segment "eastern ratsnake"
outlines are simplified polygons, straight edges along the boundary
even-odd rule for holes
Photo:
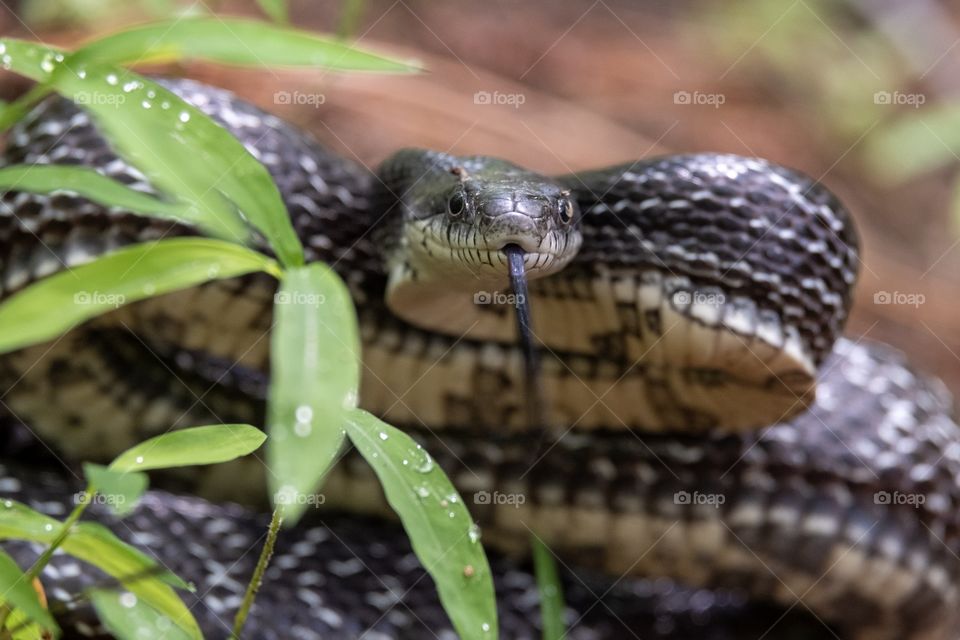
[[[345,278],[357,303],[364,343],[363,407],[414,433],[454,479],[491,546],[522,552],[532,529],[566,559],[616,575],[665,576],[695,588],[716,588],[803,609],[852,638],[956,638],[960,539],[960,434],[940,383],[919,378],[889,349],[840,339],[857,271],[857,242],[850,218],[833,194],[805,176],[762,160],[715,154],[670,156],[551,179],[498,159],[414,150],[396,152],[373,173],[318,146],[306,134],[221,90],[178,79],[164,83],[236,135],[275,178],[310,260],[327,261]],[[57,341],[4,357],[0,369],[9,412],[68,460],[102,460],[168,427],[236,420],[262,424],[273,282],[249,275],[121,308]],[[0,211],[0,282],[3,298],[44,276],[130,243],[194,232],[189,228],[101,207],[76,196],[7,193]],[[46,101],[9,134],[7,163],[81,163],[151,193],[145,177],[115,156],[85,113],[63,99]],[[247,531],[252,515],[155,493],[134,518],[179,522],[176,540],[153,528],[147,537],[167,552],[178,541],[204,565],[184,567],[188,577],[205,584],[225,552],[197,517],[208,513],[224,532]],[[543,443],[529,428],[507,284],[505,245],[524,249],[551,439]],[[337,526],[307,536],[278,572],[295,587],[298,563],[310,564],[295,594],[315,612],[303,615],[297,637],[355,637],[366,624],[354,605],[332,606],[321,565],[331,550],[309,536],[327,537]],[[208,472],[179,474],[168,483],[213,498],[256,502],[262,494],[261,464],[246,459]],[[352,453],[332,473],[324,490],[328,506],[369,514],[389,512],[371,471]],[[637,636],[656,633],[642,597],[604,620],[575,630],[576,637],[614,637],[625,630],[615,620],[629,614]],[[267,588],[260,597],[257,637],[284,637],[286,622],[271,629],[267,609],[285,602]],[[0,484],[24,500],[41,501],[42,485],[23,470]],[[513,599],[502,629],[507,638],[536,634]],[[400,551],[345,519],[338,525],[371,543],[382,559]],[[676,637],[744,637],[722,623]],[[529,588],[529,579],[499,559],[502,583]],[[371,587],[350,581],[338,574],[338,587],[362,599]],[[712,601],[697,614],[709,622],[730,612]],[[384,630],[385,635],[417,637],[417,621]],[[217,597],[209,609],[224,614],[238,603]],[[67,577],[54,566],[45,577],[52,586]],[[396,564],[383,575],[403,585]],[[443,616],[432,612],[429,627],[443,628]],[[573,608],[588,609],[593,601],[574,597]],[[629,579],[628,591],[650,584]]]

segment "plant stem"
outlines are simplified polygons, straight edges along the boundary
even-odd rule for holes
[[[241,606],[236,615],[231,636],[231,640],[239,640],[243,628],[258,591],[261,585],[263,577],[272,555],[278,534],[283,518],[283,512],[282,505],[277,505],[273,513],[266,539],[252,577],[247,587]]]
[[[91,501],[94,491],[93,486],[88,486],[83,492],[78,503],[63,523],[53,540],[26,573],[27,578],[31,580],[37,579],[52,557],[57,548],[62,544]]]

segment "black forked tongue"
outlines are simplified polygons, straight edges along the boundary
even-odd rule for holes
[[[514,295],[519,338],[524,359],[526,408],[529,422],[531,427],[541,428],[546,426],[544,419],[542,395],[540,384],[540,370],[539,353],[535,346],[531,323],[530,307],[524,261],[524,250],[516,244],[508,244],[503,248],[508,260],[510,282]]]

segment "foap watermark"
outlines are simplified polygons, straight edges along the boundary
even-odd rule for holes
[[[522,93],[511,93],[496,91],[491,92],[482,90],[476,92],[473,97],[474,104],[481,105],[502,105],[511,106],[518,108],[525,103],[527,97]]]
[[[106,106],[120,106],[126,102],[127,96],[123,94],[95,91],[84,91],[75,93],[71,98],[76,104],[83,105]]]
[[[691,492],[685,491],[679,491],[674,493],[674,503],[683,506],[698,506],[703,505],[718,508],[725,503],[725,495],[718,493],[702,493],[698,491]]]
[[[680,90],[673,93],[673,103],[679,105],[703,105],[718,108],[725,103],[726,99],[725,95],[721,93],[710,93],[698,91],[689,92],[691,91]]]
[[[126,298],[123,294],[94,291],[80,291],[74,294],[74,304],[82,306],[92,305],[101,306],[111,306],[115,308],[126,304]]]
[[[274,294],[274,305],[295,305],[319,307],[325,303],[325,296],[322,294],[294,291],[281,291]]]
[[[305,493],[298,491],[292,487],[286,486],[279,489],[274,496],[274,503],[278,505],[297,505],[318,508],[326,502],[325,494],[313,492]]]
[[[98,492],[94,493],[90,493],[85,491],[81,491],[73,494],[73,501],[74,505],[105,505],[115,507],[123,506],[126,502],[126,496],[118,494],[103,494]]]
[[[874,93],[873,98],[874,104],[879,105],[908,106],[918,108],[926,102],[926,96],[922,93],[909,93],[898,91],[878,91]]]
[[[681,306],[685,306],[693,304],[698,305],[720,306],[726,302],[725,296],[722,292],[711,293],[696,291],[677,291],[672,296],[674,304]]]
[[[878,505],[904,505],[918,507],[925,503],[925,497],[923,494],[909,493],[905,493],[897,491],[890,492],[886,491],[879,491],[874,494],[874,503]]]
[[[518,508],[526,502],[526,498],[524,494],[520,493],[505,493],[497,491],[492,492],[484,491],[478,491],[473,495],[474,503],[478,505],[502,505],[511,506]]]
[[[881,305],[895,305],[912,306],[916,308],[925,303],[925,295],[921,293],[909,293],[897,291],[890,292],[888,291],[879,291],[874,294],[873,298],[874,304]]]
[[[281,90],[274,93],[273,98],[274,104],[279,105],[310,106],[319,107],[325,103],[325,94],[316,92],[302,92],[298,90],[292,91]]]
[[[524,296],[512,293],[480,291],[474,294],[474,304],[481,305],[509,305],[514,306],[524,303]]]

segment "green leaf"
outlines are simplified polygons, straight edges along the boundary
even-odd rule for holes
[[[274,262],[261,254],[231,243],[203,238],[177,238],[133,245],[108,254],[92,262],[54,275],[39,281],[0,304],[0,354],[32,344],[48,341],[86,320],[135,301],[217,279],[229,278],[257,271],[279,272]]]
[[[275,22],[285,24],[289,22],[289,13],[286,0],[257,0],[257,2],[263,12],[271,18]]]
[[[116,471],[103,466],[85,462],[83,466],[85,475],[95,491],[105,498],[108,506],[116,513],[122,516],[131,512],[147,489],[148,483],[148,478],[145,473]]]
[[[960,152],[960,104],[946,104],[905,116],[873,133],[864,143],[864,155],[869,169],[881,180],[906,180],[949,164],[957,163]]]
[[[183,589],[192,589],[186,583],[135,548],[123,542],[105,527],[96,523],[84,522],[78,524],[65,539],[61,548],[65,552],[100,569],[117,580],[136,595],[169,617],[193,638],[202,638],[195,620],[171,586]],[[10,500],[0,501],[0,539],[17,539],[49,544],[54,540],[62,524],[56,520],[39,513],[20,503]],[[74,499],[81,499],[84,494],[80,493]]]
[[[348,290],[340,278],[327,266],[319,263],[287,271],[275,297],[274,312],[275,325],[271,334],[271,381],[268,400],[268,432],[267,463],[272,472],[269,477],[270,489],[276,503],[283,506],[287,524],[294,524],[306,508],[343,444],[346,412],[356,407],[359,384],[359,341],[355,310]]]
[[[534,567],[540,599],[540,608],[543,632],[542,636],[543,640],[562,640],[566,635],[566,628],[563,617],[564,607],[562,589],[555,560],[551,551],[540,538],[534,535],[532,541]]]
[[[259,448],[266,439],[266,435],[261,430],[247,424],[223,424],[180,429],[151,438],[122,453],[108,467],[115,471],[140,471],[187,466],[215,464],[228,461],[248,454]]]
[[[346,429],[352,441],[377,474],[388,501],[401,520],[416,554],[435,582],[444,608],[461,638],[498,638],[495,595],[488,561],[479,540],[479,532],[462,500],[445,474],[426,452],[403,432],[382,422],[368,413],[358,410],[350,413]]]
[[[12,70],[49,85],[90,112],[99,129],[119,154],[144,173],[157,189],[195,207],[204,218],[207,228],[234,228],[239,214],[262,234],[284,264],[299,265],[303,263],[303,249],[294,230],[275,183],[265,167],[248,152],[241,142],[202,113],[163,87],[132,72],[118,67],[80,63],[57,50],[13,39],[0,39],[0,52],[6,51]],[[245,234],[231,239],[245,244],[251,237]]]
[[[36,165],[15,165],[0,169],[0,191],[14,190],[42,194],[67,193],[84,197],[107,206],[118,207],[133,213],[199,226],[208,234],[227,239],[244,237],[248,232],[241,219],[234,216],[221,220],[205,216],[193,206],[183,202],[168,202],[131,188],[120,182],[103,175],[91,168],[56,164]]]
[[[186,640],[192,637],[176,626],[170,618],[143,602],[134,594],[129,592],[121,593],[114,591],[98,589],[89,591],[92,603],[100,619],[112,636],[120,640],[142,640],[146,638],[162,638],[166,640]]]
[[[69,61],[71,65],[91,62],[115,64],[175,61],[197,59],[235,65],[274,67],[281,66],[388,72],[408,72],[418,70],[415,65],[394,60],[347,45],[335,39],[254,20],[220,17],[199,17],[153,23],[135,27],[95,40],[77,51]]]
[[[9,605],[25,614],[28,619],[51,631],[59,638],[60,631],[49,612],[43,605],[29,578],[23,572],[13,559],[7,554],[0,550],[0,601]]]
[[[33,87],[26,93],[12,102],[4,104],[0,110],[0,132],[4,131],[25,116],[34,105],[51,92],[51,89],[45,85],[41,84]]]

